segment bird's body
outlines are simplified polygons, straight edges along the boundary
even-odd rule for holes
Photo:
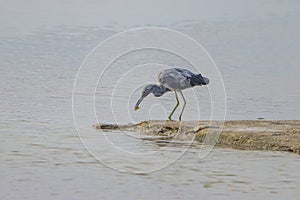
[[[171,68],[163,71],[159,73],[158,78],[159,84],[160,84],[169,89],[173,91],[177,91],[196,86],[197,85],[204,85],[208,84],[209,80],[201,75],[202,74],[195,74],[189,71],[189,70],[178,68]]]
[[[158,78],[158,84],[151,84],[146,86],[143,91],[142,94],[135,107],[135,110],[139,109],[139,105],[144,98],[149,94],[152,93],[155,97],[159,97],[163,95],[165,93],[170,91],[174,91],[177,103],[168,118],[171,120],[171,118],[177,108],[179,104],[179,102],[177,92],[181,92],[180,93],[184,101],[184,103],[183,108],[179,117],[179,121],[180,120],[186,104],[186,101],[183,95],[182,90],[192,87],[197,86],[206,85],[209,83],[209,79],[205,77],[204,77],[200,74],[195,74],[188,70],[180,68],[171,68],[163,71],[159,73]]]

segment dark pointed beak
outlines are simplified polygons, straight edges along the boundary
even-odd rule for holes
[[[144,98],[144,96],[141,96],[137,102],[134,109],[135,109],[136,112],[140,107],[139,106],[142,101]]]

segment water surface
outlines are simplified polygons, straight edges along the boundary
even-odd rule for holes
[[[74,26],[40,27],[23,34],[1,34],[0,49],[1,84],[0,129],[1,133],[0,146],[1,199],[118,199],[140,199],[197,199],[201,198],[222,199],[238,198],[243,199],[263,198],[279,199],[286,198],[295,199],[299,197],[300,163],[299,156],[289,153],[261,151],[243,151],[216,148],[205,158],[198,158],[200,146],[194,145],[189,148],[183,144],[158,143],[140,139],[140,134],[117,132],[105,133],[92,129],[90,125],[96,121],[89,121],[83,116],[79,119],[88,125],[81,134],[86,142],[94,145],[93,153],[99,157],[102,163],[86,151],[75,129],[72,112],[72,92],[74,80],[78,69],[84,58],[95,45],[124,28],[114,25],[106,26]],[[298,86],[300,45],[298,37],[300,33],[297,18],[279,16],[280,20],[218,21],[180,21],[167,26],[189,35],[205,46],[216,62],[223,77],[227,96],[227,119],[254,119],[261,117],[268,119],[299,119],[300,109],[299,105],[300,95]],[[120,86],[120,92],[114,96],[115,107],[126,105],[124,112],[117,111],[117,115],[122,122],[128,122],[127,109],[131,113],[135,122],[151,118],[164,119],[174,104],[174,96],[168,93],[159,99],[150,96],[143,104],[143,109],[135,114],[130,108],[139,94],[140,88],[130,98],[129,104],[127,91],[131,91],[137,86],[132,83],[145,81],[142,76],[136,76],[131,80],[125,78]],[[118,81],[118,72],[139,64],[159,60],[166,64],[172,63],[187,67],[185,62],[169,54],[149,50],[136,53],[121,59],[107,73],[107,79],[113,82]],[[201,119],[210,119],[209,94],[207,88],[197,88],[195,97],[190,89],[184,93],[189,100],[184,119],[199,119],[194,104],[199,103],[201,111]],[[100,121],[114,123],[114,118],[110,115],[111,85],[100,85],[96,89],[95,109]],[[114,147],[106,146],[107,135],[120,149],[142,155],[140,160],[129,156],[122,159],[121,154],[116,154]],[[169,162],[166,168],[147,173],[132,174],[142,167],[148,169],[165,164]],[[151,107],[153,103],[165,105],[166,112],[161,112],[161,106]],[[156,74],[149,74],[148,78],[156,82]],[[89,97],[94,94],[80,94]]]

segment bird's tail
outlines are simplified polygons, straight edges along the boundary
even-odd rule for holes
[[[201,85],[205,85],[209,84],[209,79],[205,77],[203,77],[204,83]]]
[[[197,76],[193,79],[192,83],[192,87],[194,85],[205,85],[209,84],[209,79],[205,77],[204,77],[200,74],[196,75]]]

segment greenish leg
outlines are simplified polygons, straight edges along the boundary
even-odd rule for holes
[[[179,105],[179,103],[178,96],[176,91],[174,91],[175,93],[176,100],[176,104],[169,116],[168,119],[171,120],[173,120],[171,118],[175,111]]]
[[[179,117],[179,121],[181,121],[181,118],[185,108],[186,104],[186,100],[181,90],[179,91],[182,97],[184,102],[182,110]]]

